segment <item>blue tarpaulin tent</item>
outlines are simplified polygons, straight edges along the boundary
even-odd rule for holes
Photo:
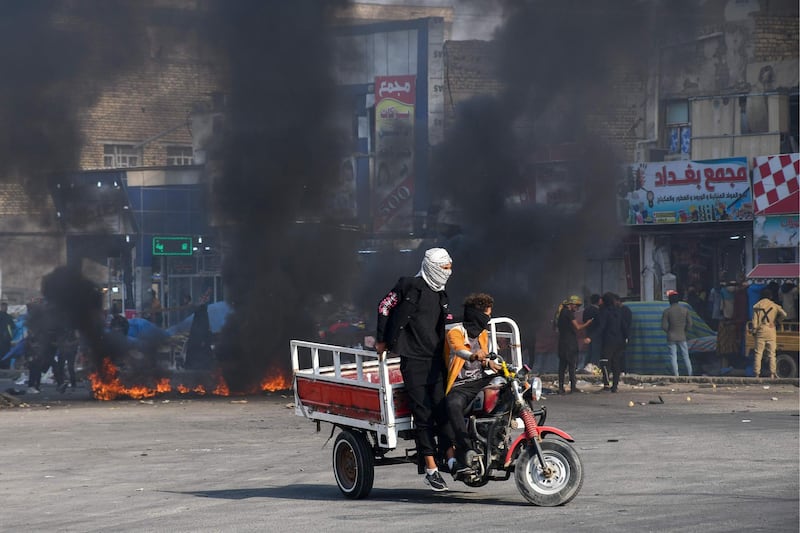
[[[220,332],[228,316],[232,312],[232,308],[224,301],[209,304],[207,307],[210,329],[212,333],[216,333]],[[194,317],[194,312],[179,323],[167,329],[168,335],[185,334],[189,334]]]
[[[627,372],[631,373],[653,375],[670,375],[672,372],[669,353],[666,343],[666,335],[661,326],[662,312],[669,307],[669,303],[665,301],[652,301],[650,302],[627,302],[623,304],[632,311],[632,324],[629,343],[626,349],[626,364]],[[693,327],[689,331],[687,336],[690,346],[690,351],[715,351],[716,343],[711,341],[716,338],[716,334],[687,303],[681,301],[680,305],[689,307],[693,323]],[[678,360],[681,376],[687,373],[679,354]]]

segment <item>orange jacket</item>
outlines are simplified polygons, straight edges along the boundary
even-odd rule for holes
[[[446,332],[446,340],[444,352],[444,357],[448,370],[446,386],[446,395],[451,390],[452,386],[461,370],[465,361],[472,353],[465,327],[458,325],[453,327]],[[484,330],[479,334],[478,341],[481,348],[488,353],[488,331]]]

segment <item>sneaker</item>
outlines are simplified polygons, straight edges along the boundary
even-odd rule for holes
[[[37,388],[33,387],[28,387],[27,392],[29,394],[39,394],[40,392]]]
[[[462,480],[466,478],[470,477],[474,474],[474,470],[472,468],[457,461],[451,470],[452,475],[454,480]]]
[[[425,483],[430,486],[432,490],[438,492],[443,491],[447,491],[448,487],[445,481],[437,469],[433,474],[426,474],[425,479]]]
[[[611,393],[617,393],[618,391],[616,387],[612,387],[610,390]]]

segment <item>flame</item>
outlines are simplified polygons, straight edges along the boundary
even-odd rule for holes
[[[230,396],[230,391],[228,386],[221,374],[217,375],[217,384],[215,388],[212,392],[213,394],[221,396]]]
[[[261,385],[261,390],[271,392],[281,390],[286,390],[291,388],[291,380],[283,372],[275,370],[277,371],[273,371],[273,375],[269,375],[262,380]]]
[[[108,357],[104,359],[99,370],[89,375],[93,395],[95,399],[108,401],[119,398],[142,399],[173,392],[183,395],[188,394],[204,395],[209,394],[206,388],[201,384],[190,386],[179,384],[173,386],[169,378],[160,378],[153,387],[138,385],[125,386],[122,382],[119,375],[119,370]],[[292,385],[291,378],[282,370],[272,369],[260,384],[260,389],[255,390],[250,393],[267,392],[290,389]],[[216,371],[213,377],[216,383],[209,393],[217,396],[231,396],[231,391],[220,371]]]

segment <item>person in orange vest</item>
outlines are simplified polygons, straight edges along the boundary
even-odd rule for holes
[[[446,336],[445,359],[448,369],[446,386],[448,419],[453,432],[454,446],[447,451],[447,460],[449,469],[455,480],[468,476],[471,470],[467,463],[466,456],[471,447],[465,419],[465,408],[472,403],[479,391],[491,381],[493,373],[500,370],[500,366],[489,359],[488,329],[494,303],[493,297],[485,293],[469,294],[464,303],[464,314],[462,323],[448,330]]]

